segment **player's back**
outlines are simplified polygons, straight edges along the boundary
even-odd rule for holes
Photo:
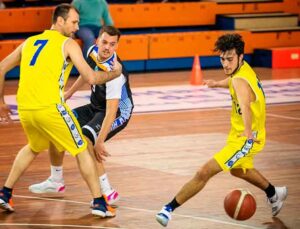
[[[73,63],[69,63],[65,60],[63,47],[68,38],[64,36],[57,31],[53,30],[47,30],[38,35],[30,37],[26,40],[23,47],[20,68],[20,76],[19,87],[17,95],[17,98],[19,109],[40,109],[45,108],[51,105],[63,103],[63,92],[64,86],[67,80]]]

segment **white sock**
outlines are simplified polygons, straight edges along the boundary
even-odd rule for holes
[[[100,185],[102,193],[106,194],[108,192],[112,190],[111,185],[110,185],[108,177],[106,173],[104,174],[103,175],[99,177]]]
[[[63,166],[52,166],[51,164],[51,177],[50,175],[51,180],[55,181],[56,182],[63,182]]]

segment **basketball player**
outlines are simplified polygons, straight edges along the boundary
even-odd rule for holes
[[[118,76],[121,74],[121,65],[116,61],[111,72],[107,72],[93,71],[85,61],[79,46],[74,40],[69,38],[78,30],[79,15],[76,9],[68,4],[61,4],[54,9],[53,18],[51,30],[47,30],[38,35],[30,37],[0,63],[0,119],[5,121],[9,119],[9,108],[4,102],[3,95],[4,77],[7,71],[20,64],[20,76],[19,87],[17,95],[18,109],[20,120],[28,140],[28,144],[21,149],[16,157],[11,170],[3,188],[0,191],[0,207],[9,212],[14,211],[11,200],[13,187],[21,175],[40,152],[46,149],[50,146],[60,152],[66,150],[76,157],[77,163],[83,177],[87,183],[93,197],[92,214],[101,217],[114,216],[115,212],[106,204],[105,200],[100,191],[95,163],[92,157],[87,150],[87,144],[84,138],[79,125],[75,117],[64,101],[64,87],[67,81],[73,63],[81,74],[84,80],[91,84],[101,84]]]
[[[93,144],[96,150],[100,149],[101,152],[95,154],[98,162],[98,172],[101,190],[106,197],[109,204],[113,204],[119,199],[119,195],[111,186],[103,166],[101,155],[107,155],[104,142],[112,137],[120,131],[125,128],[131,116],[133,105],[132,94],[129,85],[128,74],[123,66],[123,70],[121,76],[113,80],[101,85],[92,85],[91,88],[90,104],[74,109],[73,111],[80,125],[88,143],[88,147],[93,155]],[[104,26],[100,31],[96,44],[91,47],[87,54],[87,61],[91,68],[97,71],[108,71],[111,67],[113,60],[116,56],[116,51],[118,47],[118,43],[121,35],[118,29],[112,26]],[[34,193],[62,193],[65,189],[62,166],[64,154],[55,152],[50,148],[51,168],[51,175],[46,181],[29,186],[29,190]],[[68,98],[82,86],[84,82],[81,75],[71,88],[66,93],[64,98]]]
[[[264,148],[266,135],[265,124],[265,97],[262,86],[256,74],[244,59],[244,42],[239,34],[227,34],[220,37],[215,44],[215,51],[220,52],[220,58],[226,78],[220,81],[210,80],[205,81],[208,87],[212,88],[217,87],[229,88],[232,100],[231,127],[226,146],[200,168],[192,179],[186,183],[171,202],[164,206],[160,212],[156,215],[156,219],[161,225],[166,226],[171,218],[171,213],[178,207],[202,190],[210,178],[222,171],[229,171],[232,175],[243,179],[264,191],[272,208],[272,215],[276,216],[282,208],[283,202],[287,196],[287,187],[274,187],[259,171],[254,168],[253,161],[253,157]]]

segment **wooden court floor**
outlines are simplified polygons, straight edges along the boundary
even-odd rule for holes
[[[79,173],[74,158],[66,156],[64,163],[64,170],[66,189],[64,196],[40,196],[31,194],[28,190],[29,185],[43,180],[48,177],[50,167],[47,153],[43,152],[19,180],[15,187],[14,196],[15,212],[11,214],[0,212],[0,228],[109,228],[157,229],[162,228],[155,220],[155,215],[163,205],[172,199],[179,189],[194,173],[198,168],[225,144],[227,134],[229,130],[229,120],[230,110],[226,107],[188,111],[141,114],[134,114],[127,128],[107,143],[107,147],[112,155],[105,164],[111,182],[121,195],[121,199],[118,203],[117,216],[111,219],[99,219],[91,216],[89,208],[91,197],[84,182]],[[264,151],[257,155],[255,162],[256,167],[276,186],[284,185],[288,187],[289,195],[280,214],[275,218],[271,218],[271,210],[267,205],[264,193],[256,188],[226,173],[219,174],[210,181],[204,190],[174,212],[173,218],[168,227],[174,229],[241,229],[245,228],[294,229],[300,229],[300,103],[272,105],[267,107],[267,143]],[[17,151],[27,142],[19,122],[13,124],[0,126],[0,185],[2,186],[7,176]],[[249,220],[240,222],[230,219],[226,214],[223,208],[223,199],[228,192],[236,188],[247,188],[255,195],[257,203],[257,210],[254,216]],[[178,85],[188,83],[190,72],[184,71],[173,72],[138,74],[131,74],[131,87],[163,85]],[[257,71],[262,79],[277,79],[300,78],[300,69],[272,70],[258,67]],[[222,70],[206,70],[202,72],[205,78],[222,79]],[[17,81],[7,81],[5,90],[6,94],[16,94]]]

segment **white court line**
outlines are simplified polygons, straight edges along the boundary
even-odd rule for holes
[[[265,229],[265,227],[257,227],[249,225],[235,223],[221,220],[210,218],[194,216],[179,214],[174,213],[171,215],[179,216],[179,217],[192,219],[206,221],[212,222],[229,225],[237,226],[245,228],[254,229]],[[77,201],[67,200],[56,199],[40,197],[27,196],[19,195],[13,195],[14,197],[21,198],[34,199],[50,201],[63,202],[80,204],[87,205],[89,205],[89,203]],[[129,207],[119,206],[119,208],[121,208],[134,211],[147,212],[156,214],[158,212],[155,210],[144,209],[138,208],[133,208]],[[101,228],[109,229],[109,227],[103,227]]]
[[[132,115],[145,115],[160,114],[173,113],[177,113],[194,112],[204,111],[219,110],[229,110],[232,108],[224,107],[214,107],[212,108],[202,108],[186,109],[175,110],[161,111],[146,112],[144,113],[140,112],[134,113],[133,111]]]
[[[111,227],[93,226],[76,225],[72,225],[56,224],[36,224],[18,223],[0,223],[0,226],[24,226],[28,227],[29,226],[38,227],[42,226],[43,227],[62,227],[79,228],[88,228],[105,229],[123,229],[125,228],[115,227]]]
[[[287,116],[281,115],[279,115],[267,113],[267,117],[268,116],[279,118],[293,120],[299,120],[300,122],[300,118]]]

